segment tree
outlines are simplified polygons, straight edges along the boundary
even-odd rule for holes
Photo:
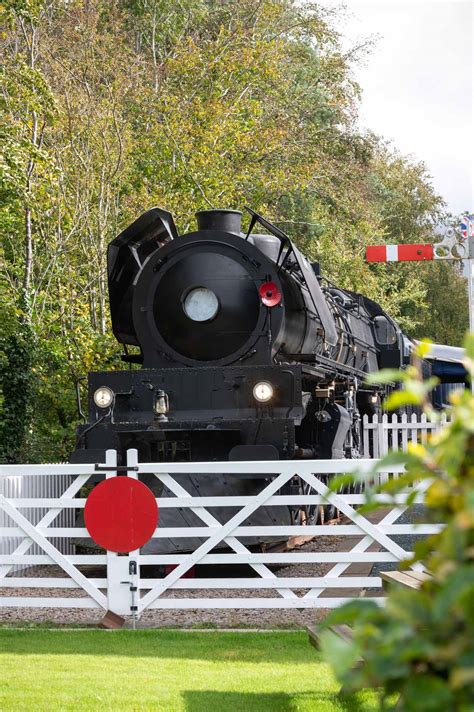
[[[364,263],[365,244],[409,238],[412,233],[427,235],[441,207],[424,170],[391,152],[376,137],[361,135],[355,124],[359,89],[351,74],[351,64],[366,47],[344,55],[335,26],[335,12],[311,3],[282,0],[173,1],[169,0],[12,0],[6,4],[4,33],[0,40],[5,58],[2,85],[3,117],[0,124],[5,149],[0,165],[3,294],[0,304],[17,323],[23,318],[31,333],[31,360],[17,367],[29,370],[36,408],[25,420],[21,447],[25,457],[38,459],[65,458],[72,447],[76,418],[74,392],[75,378],[92,369],[121,367],[117,347],[110,333],[106,277],[106,249],[108,242],[145,209],[157,204],[173,212],[182,231],[191,227],[195,210],[208,207],[252,207],[280,224],[311,258],[321,260],[324,273],[342,285],[374,297],[409,329],[423,325],[429,286],[419,271],[406,265],[396,275],[386,267],[370,267]]]
[[[400,319],[409,334],[415,338],[428,337],[436,342],[460,345],[468,325],[467,291],[465,282],[458,272],[458,267],[446,262],[428,263],[398,263],[394,265],[372,266],[374,273],[378,275],[382,273],[390,278],[390,298],[393,293],[403,295],[398,307]],[[371,190],[379,206],[386,243],[422,243],[433,242],[435,225],[446,221],[447,217],[443,200],[434,193],[426,167],[423,163],[415,163],[399,155],[378,140],[378,155],[374,163],[371,178]],[[394,316],[397,309],[387,304]],[[412,291],[411,299],[403,299]]]
[[[2,255],[5,267],[2,273],[2,309],[7,312],[6,328],[0,339],[0,391],[1,395],[0,458],[18,462],[25,454],[25,443],[31,420],[35,380],[34,370],[36,337],[32,320],[32,303],[34,299],[33,276],[36,264],[36,252],[34,223],[44,206],[44,193],[50,180],[54,180],[50,155],[44,144],[44,129],[54,114],[54,100],[46,79],[37,65],[38,53],[38,27],[43,16],[43,4],[34,0],[12,3],[10,8],[2,8],[4,22],[14,28],[15,43],[7,34],[7,57],[0,74],[0,103],[1,111],[0,134],[2,149],[0,157],[0,222],[2,226]]]
[[[457,346],[462,342],[461,335],[468,329],[468,300],[466,279],[459,273],[459,265],[443,261],[439,261],[424,265],[423,275],[426,286],[426,295],[425,300],[427,307],[424,311],[423,321],[410,333],[413,337],[419,339],[427,338],[435,342]]]

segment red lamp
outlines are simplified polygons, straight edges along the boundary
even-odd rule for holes
[[[282,297],[281,293],[276,284],[273,281],[269,281],[262,284],[259,289],[259,294],[262,302],[265,306],[270,307],[274,307],[280,304]]]

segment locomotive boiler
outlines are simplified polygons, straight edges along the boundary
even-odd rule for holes
[[[147,211],[110,243],[108,254],[108,279],[112,327],[115,337],[123,345],[125,369],[88,374],[88,420],[77,429],[77,448],[70,458],[75,462],[103,462],[106,448],[116,449],[123,464],[127,448],[137,448],[141,461],[204,461],[358,457],[361,415],[377,412],[382,394],[377,387],[364,385],[364,376],[385,366],[400,367],[406,358],[406,339],[396,324],[372,299],[337,287],[321,275],[318,263],[310,263],[285,233],[252,210],[248,232],[241,232],[241,212],[233,210],[208,210],[197,212],[197,230],[179,236],[171,214],[157,207]],[[229,479],[201,476],[187,480],[200,495],[253,493],[260,486],[256,474]],[[190,547],[190,542],[182,538],[176,542],[154,541],[156,551]],[[278,522],[285,525],[295,520],[295,512],[279,507]],[[276,509],[266,509],[248,523],[261,524],[264,516],[275,518]],[[185,524],[195,523],[191,514],[183,514]],[[229,518],[230,510],[215,513],[220,518]]]

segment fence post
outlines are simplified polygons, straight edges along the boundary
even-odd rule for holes
[[[362,454],[361,452],[363,458],[370,458],[369,439],[369,435],[368,428],[369,420],[367,415],[364,415],[362,419]]]
[[[135,628],[136,612],[132,607],[137,605],[139,588],[138,589],[139,567],[137,559],[140,550],[135,550],[126,555],[119,555],[115,552],[107,551],[107,594],[108,610],[119,615],[132,615]],[[136,449],[127,450],[127,467],[134,467],[138,465],[138,453]],[[117,452],[113,450],[106,450],[106,466],[117,468]],[[117,469],[106,472],[106,480],[117,475]],[[138,479],[138,472],[127,472],[127,476]]]
[[[425,413],[422,413],[420,420],[421,426],[420,432],[421,434],[420,441],[421,439],[421,444],[425,445],[427,441],[429,424]]]
[[[410,443],[415,444],[417,444],[417,431],[415,427],[410,427],[409,430],[410,436],[409,434],[410,442]],[[417,422],[417,415],[414,413],[411,414],[410,423],[411,425],[415,425]]]
[[[379,454],[379,419],[377,414],[374,414],[372,421],[372,427],[373,425],[372,434],[372,445],[373,451],[372,455],[373,459],[379,459],[380,455]]]
[[[401,417],[402,431],[401,429],[402,434],[401,441],[402,451],[407,453],[408,449],[408,421],[407,414],[403,413]]]
[[[388,452],[388,418],[387,414],[383,414],[378,429],[378,458],[383,458]],[[379,471],[378,483],[385,483],[388,479],[388,472],[384,471]]]
[[[129,568],[129,574],[131,597],[131,604],[133,627],[135,630],[136,621],[138,617],[138,603],[140,592],[140,567],[139,560],[140,550],[136,549],[128,554]],[[127,450],[127,467],[138,467],[138,450],[134,448]],[[134,471],[128,471],[128,476],[134,479],[138,480],[138,472]]]
[[[399,421],[398,417],[396,413],[392,413],[390,426],[390,433],[388,433],[387,441],[391,450],[400,450],[399,435]]]
[[[120,582],[125,580],[128,573],[128,563],[125,561],[126,557],[121,557],[115,552],[107,550],[106,554],[107,564],[107,606],[108,610],[119,615],[123,614],[126,610],[129,599],[129,594],[125,586]],[[117,476],[117,452],[114,450],[106,450],[105,465],[111,469],[106,471],[105,478],[110,479]]]

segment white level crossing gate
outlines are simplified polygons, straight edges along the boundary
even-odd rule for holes
[[[9,524],[0,528],[0,541],[21,542],[0,555],[0,607],[97,608],[123,615],[139,615],[148,609],[249,608],[334,608],[366,588],[381,589],[381,578],[369,575],[372,563],[399,562],[412,554],[393,539],[393,535],[426,534],[439,530],[438,525],[396,523],[406,509],[406,494],[399,495],[396,502],[383,510],[383,517],[376,524],[355,508],[365,500],[363,494],[338,494],[330,491],[319,477],[351,471],[367,472],[373,468],[374,460],[347,461],[343,460],[201,463],[138,463],[136,450],[129,450],[126,476],[135,478],[145,474],[153,474],[173,496],[157,497],[158,508],[190,509],[201,521],[203,525],[190,528],[157,526],[153,538],[199,537],[202,542],[192,553],[147,554],[138,550],[123,556],[112,552],[82,554],[72,553],[75,541],[88,537],[87,529],[79,526],[57,526],[58,518],[62,511],[77,512],[84,508],[86,500],[80,493],[93,475],[97,475],[97,465],[0,465],[0,479],[13,476],[41,478],[53,476],[65,483],[61,495],[52,497],[0,497],[0,508]],[[341,513],[342,523],[336,526],[249,526],[245,521],[261,506],[321,506],[333,504]],[[190,495],[183,476],[191,472],[195,476],[216,472],[216,478],[252,473],[263,475],[261,491],[257,495],[203,497]],[[299,535],[347,538],[347,551],[338,546],[320,552],[316,545],[309,551],[252,551],[241,540],[246,537],[285,538]],[[243,578],[224,578],[218,573],[221,564],[248,564],[254,575]],[[164,578],[143,578],[140,573],[145,565],[174,565]],[[325,564],[325,573],[293,575],[291,564]],[[196,564],[213,564],[214,578],[184,578]],[[122,473],[116,468],[116,451],[108,451],[106,462],[99,467],[108,479]],[[303,494],[285,494],[281,492],[296,474],[309,486]],[[53,578],[36,577],[37,566],[56,565],[62,574]],[[219,523],[212,509],[229,507],[233,513],[225,523]],[[33,596],[9,596],[9,590],[18,588],[38,589]],[[36,524],[31,523],[25,513],[38,508],[47,510]],[[351,575],[350,566],[355,563],[369,565],[365,575]],[[76,597],[61,597],[61,589],[77,589],[82,593]],[[31,566],[31,576],[17,575],[17,566]],[[41,596],[41,589],[57,589],[58,596]],[[396,477],[399,472],[394,468],[390,475]],[[97,566],[104,574],[97,577]],[[383,600],[376,592],[376,600]]]

